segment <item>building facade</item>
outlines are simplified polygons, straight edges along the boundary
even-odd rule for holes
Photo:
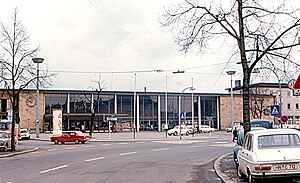
[[[252,96],[256,96],[257,97],[252,97],[253,102],[258,100],[260,95],[268,95],[273,96],[275,97],[275,101],[272,105],[276,104],[281,106],[281,114],[284,115],[288,116],[288,122],[281,125],[286,128],[290,128],[299,127],[300,123],[300,94],[289,88],[287,83],[258,83],[254,84],[250,84],[250,91]],[[241,87],[235,87],[233,90],[235,94],[242,94],[242,91]],[[273,119],[277,122],[280,122],[280,117],[276,118]]]
[[[181,122],[182,124],[191,125],[193,120],[195,126],[204,125],[208,125],[220,130],[230,126],[230,94],[198,93],[167,93],[167,95],[163,92],[138,92],[104,91],[99,94],[93,91],[73,90],[40,90],[39,109],[40,131],[52,131],[52,109],[61,109],[63,114],[63,130],[90,130],[90,123],[93,110],[95,113],[95,119],[93,123],[93,131],[100,132],[104,132],[108,130],[109,120],[112,116],[115,120],[110,122],[116,131],[133,131],[134,128],[137,131],[163,131],[166,121],[170,129]],[[20,102],[19,106],[20,114],[20,124],[21,128],[27,128],[35,131],[36,109],[35,90],[23,90],[20,95]],[[1,119],[11,119],[11,113],[9,97],[6,95],[3,89],[0,95],[1,107]],[[235,121],[242,122],[242,94],[234,94],[234,117]],[[264,95],[266,101],[271,105],[274,101],[274,97],[269,95]],[[263,119],[273,119],[268,115],[264,115]],[[181,114],[184,114],[184,119],[181,118]]]

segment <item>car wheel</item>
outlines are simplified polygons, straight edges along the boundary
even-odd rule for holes
[[[240,180],[241,179],[245,179],[246,178],[245,174],[241,171],[240,167],[237,167],[237,174]]]
[[[176,130],[173,134],[175,135],[173,136],[177,136],[178,134],[178,132]]]
[[[85,144],[85,141],[80,142],[83,144]]]
[[[65,142],[61,142],[61,144],[65,144]]]
[[[80,143],[79,142],[78,138],[77,140],[76,138],[74,142],[76,143],[74,144],[76,144]]]
[[[189,134],[189,132],[186,132],[186,136],[190,135]]]
[[[55,144],[58,144],[59,142],[56,138],[54,141]]]

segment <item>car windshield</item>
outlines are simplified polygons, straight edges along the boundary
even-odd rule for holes
[[[266,135],[260,136],[258,138],[258,145],[260,149],[279,148],[285,147],[283,148],[290,147],[299,147],[300,143],[300,140],[298,135],[296,134],[274,134],[270,135]]]
[[[79,132],[78,130],[77,135],[85,135],[80,131]]]

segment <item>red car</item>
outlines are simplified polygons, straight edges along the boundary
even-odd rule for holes
[[[51,142],[55,142],[53,143],[58,144],[60,141],[63,145],[66,142],[75,142],[77,144],[81,142],[83,145],[86,141],[90,140],[90,136],[88,135],[86,135],[79,131],[65,131],[67,132],[63,132],[61,136],[53,136],[50,138]]]

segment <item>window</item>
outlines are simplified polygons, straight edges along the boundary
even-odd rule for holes
[[[269,148],[287,147],[298,147],[298,146],[300,142],[299,136],[296,134],[275,134],[271,135],[265,135],[258,137],[258,145],[260,149]]]
[[[287,105],[287,109],[290,110],[291,110],[291,104],[289,102]]]

